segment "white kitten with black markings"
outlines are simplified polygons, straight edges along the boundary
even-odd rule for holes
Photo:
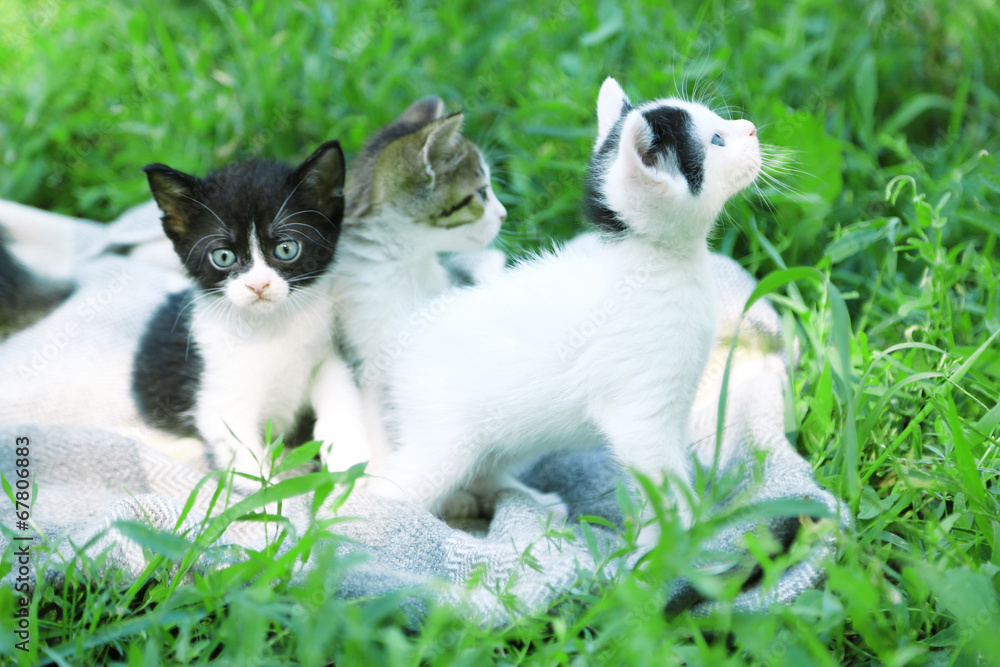
[[[312,398],[317,414],[314,436],[325,443],[320,456],[330,470],[343,470],[359,462],[378,460],[386,448],[380,408],[384,371],[445,304],[435,298],[453,284],[453,274],[461,270],[466,280],[475,281],[485,272],[502,273],[503,255],[477,256],[472,268],[453,261],[451,272],[442,265],[440,253],[478,251],[495,238],[507,214],[491,188],[489,169],[476,145],[461,135],[462,113],[443,116],[443,101],[434,95],[414,102],[395,120],[371,136],[348,170],[345,191],[346,203],[343,232],[339,243],[333,295],[338,305],[338,337],[346,362],[338,355],[331,356],[319,373]]]
[[[484,285],[456,291],[448,308],[413,339],[386,374],[385,410],[395,449],[384,465],[374,469],[376,490],[437,510],[452,492],[473,482],[501,478],[505,470],[547,451],[592,445],[598,437],[606,438],[620,461],[658,482],[666,478],[690,489],[687,425],[694,395],[713,341],[714,315],[707,235],[727,200],[755,180],[762,163],[755,125],[745,120],[725,120],[701,105],[671,97],[633,107],[616,81],[607,79],[598,98],[598,134],[588,180],[587,215],[603,234],[597,248],[568,248],[523,263]],[[683,521],[691,521],[683,493],[675,493]]]

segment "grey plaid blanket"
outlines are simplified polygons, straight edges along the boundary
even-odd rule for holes
[[[128,394],[131,362],[144,321],[167,293],[186,284],[160,233],[155,206],[139,207],[108,227],[62,218],[0,202],[0,223],[18,256],[37,271],[59,267],[77,287],[70,297],[44,319],[7,337],[0,345],[0,472],[12,485],[25,462],[38,492],[30,500],[30,528],[17,527],[14,506],[4,510],[0,538],[5,560],[13,565],[18,536],[43,536],[63,558],[104,554],[103,567],[119,570],[126,581],[137,577],[147,564],[142,548],[120,530],[120,521],[137,521],[193,539],[208,511],[211,483],[202,488],[187,518],[178,526],[186,500],[207,471],[200,442],[172,437],[143,424]],[[599,444],[592,449],[548,455],[533,463],[522,479],[543,492],[558,492],[570,508],[567,523],[557,539],[547,534],[546,510],[518,491],[502,491],[492,521],[473,530],[450,526],[415,506],[353,491],[336,514],[353,519],[333,524],[338,553],[360,556],[337,588],[340,595],[363,598],[404,590],[416,622],[432,603],[466,605],[476,623],[498,628],[525,614],[542,612],[582,581],[607,581],[638,562],[643,553],[635,549],[622,559],[608,559],[624,547],[616,488],[632,484]],[[729,480],[728,494],[711,509],[730,517],[710,540],[699,570],[748,582],[733,605],[739,610],[763,610],[770,604],[787,602],[823,580],[823,562],[833,554],[836,531],[849,529],[852,520],[844,505],[815,482],[812,471],[786,437],[784,423],[788,363],[779,316],[763,299],[742,313],[756,281],[731,259],[713,257],[718,301],[718,342],[700,386],[692,421],[692,452],[713,480]],[[748,572],[742,538],[750,530],[765,530],[787,548],[805,516],[829,519],[835,530],[817,533],[808,556],[786,571],[775,586],[763,589]],[[232,547],[199,559],[195,567],[206,570],[241,559],[246,550],[262,549],[272,537],[260,522],[233,522],[216,543]],[[712,606],[689,580],[665,582],[666,610],[708,611]],[[282,508],[296,534],[303,534],[312,519],[309,495],[286,499]],[[58,585],[61,577],[51,554],[33,563],[26,577],[32,586],[39,571]],[[719,397],[730,357],[724,424],[719,434]],[[51,240],[44,261],[35,261],[39,228]],[[17,438],[28,438],[28,456],[18,456]],[[0,582],[12,586],[20,572],[15,566]],[[597,516],[608,522],[582,524],[579,518]]]

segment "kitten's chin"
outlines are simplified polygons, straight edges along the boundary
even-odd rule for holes
[[[232,305],[248,313],[261,314],[269,312],[288,299],[288,285],[275,275],[265,275],[256,279],[232,280],[225,286],[225,296]]]
[[[239,303],[231,299],[231,303],[244,312],[256,315],[268,313],[274,310],[278,307],[285,301],[284,297],[262,297],[254,296],[250,298],[241,299]]]
[[[284,298],[261,298],[254,301],[246,307],[253,312],[262,313],[271,311],[279,307],[284,302]]]
[[[467,251],[478,250],[484,247],[493,241],[499,233],[501,223],[498,219],[494,220],[481,220],[469,229],[469,233],[466,239],[468,246],[458,249],[461,251]]]

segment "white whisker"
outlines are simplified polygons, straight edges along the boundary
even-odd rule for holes
[[[271,223],[269,227],[272,231],[275,229],[276,221],[281,215],[285,207],[290,199],[301,185],[305,181],[300,181],[292,190],[286,197]]]
[[[191,255],[198,246],[199,245],[207,240],[218,238],[227,238],[228,235],[221,233],[217,233],[204,236],[200,239],[192,246],[184,260],[183,263],[186,267],[188,261],[190,260]],[[199,266],[203,260],[205,252],[207,251],[207,247],[202,251],[202,256],[199,260]]]
[[[210,212],[218,221],[222,225],[224,229],[228,229],[226,224],[217,213],[204,203],[199,200],[194,198],[187,195],[182,194],[182,196],[198,204]]]
[[[317,210],[309,209],[311,210],[303,210],[289,215],[273,224],[272,229],[277,230],[287,220],[299,215],[306,213],[315,213],[325,219],[329,223],[333,225],[332,221],[324,214]]]

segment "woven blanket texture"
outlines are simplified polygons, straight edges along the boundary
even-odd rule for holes
[[[105,554],[104,567],[119,571],[124,581],[134,580],[147,565],[143,549],[115,527],[118,521],[144,521],[157,530],[174,531],[187,498],[208,469],[200,441],[180,439],[143,424],[129,392],[131,364],[144,323],[167,294],[188,284],[160,231],[156,205],[141,205],[111,225],[99,226],[0,202],[0,227],[26,265],[40,271],[32,229],[42,226],[59,239],[60,276],[75,282],[75,292],[45,318],[0,342],[0,471],[8,481],[16,476],[15,438],[30,438],[30,470],[37,484],[30,511],[35,527],[67,559],[80,547],[89,556]],[[521,478],[532,487],[561,495],[569,510],[564,540],[546,538],[546,511],[525,494],[513,490],[500,492],[495,514],[485,530],[470,531],[450,526],[418,507],[354,490],[337,513],[353,519],[333,524],[338,554],[361,556],[339,582],[338,595],[363,598],[405,590],[417,621],[432,603],[466,605],[474,622],[492,628],[512,623],[519,615],[542,612],[581,581],[609,578],[634,565],[645,552],[637,550],[618,562],[604,558],[624,547],[621,531],[591,523],[586,530],[597,538],[598,554],[587,543],[578,517],[599,516],[620,527],[623,519],[615,491],[620,484],[633,489],[631,478],[616,465],[605,448],[596,442],[592,448],[546,455],[531,465]],[[756,581],[733,564],[746,554],[741,542],[746,531],[765,528],[786,547],[795,536],[803,514],[828,518],[841,531],[850,529],[852,519],[843,504],[816,483],[810,466],[795,450],[785,434],[785,407],[789,362],[779,316],[764,299],[742,313],[756,282],[733,260],[713,254],[718,322],[717,342],[698,390],[691,423],[692,455],[719,479],[738,479],[715,512],[785,504],[793,510],[732,522],[712,538],[705,570]],[[809,556],[786,571],[775,587],[749,583],[733,604],[737,610],[754,611],[791,600],[823,580],[822,563],[834,552],[834,530],[814,542]],[[260,522],[235,522],[218,541],[230,549],[213,550],[196,564],[196,569],[207,570],[242,559],[246,550],[262,550],[270,537]],[[704,612],[712,607],[689,581],[664,582],[666,608]],[[300,536],[311,520],[309,495],[284,502],[283,513]],[[178,531],[191,539],[208,511],[209,483]],[[14,530],[12,506],[4,515],[0,547],[10,563]],[[718,437],[719,397],[732,348],[723,432]],[[59,568],[45,567],[44,559],[31,568],[59,584]],[[481,579],[471,588],[466,584],[474,570]],[[14,570],[0,584],[13,585]],[[505,588],[505,601],[494,592]]]

